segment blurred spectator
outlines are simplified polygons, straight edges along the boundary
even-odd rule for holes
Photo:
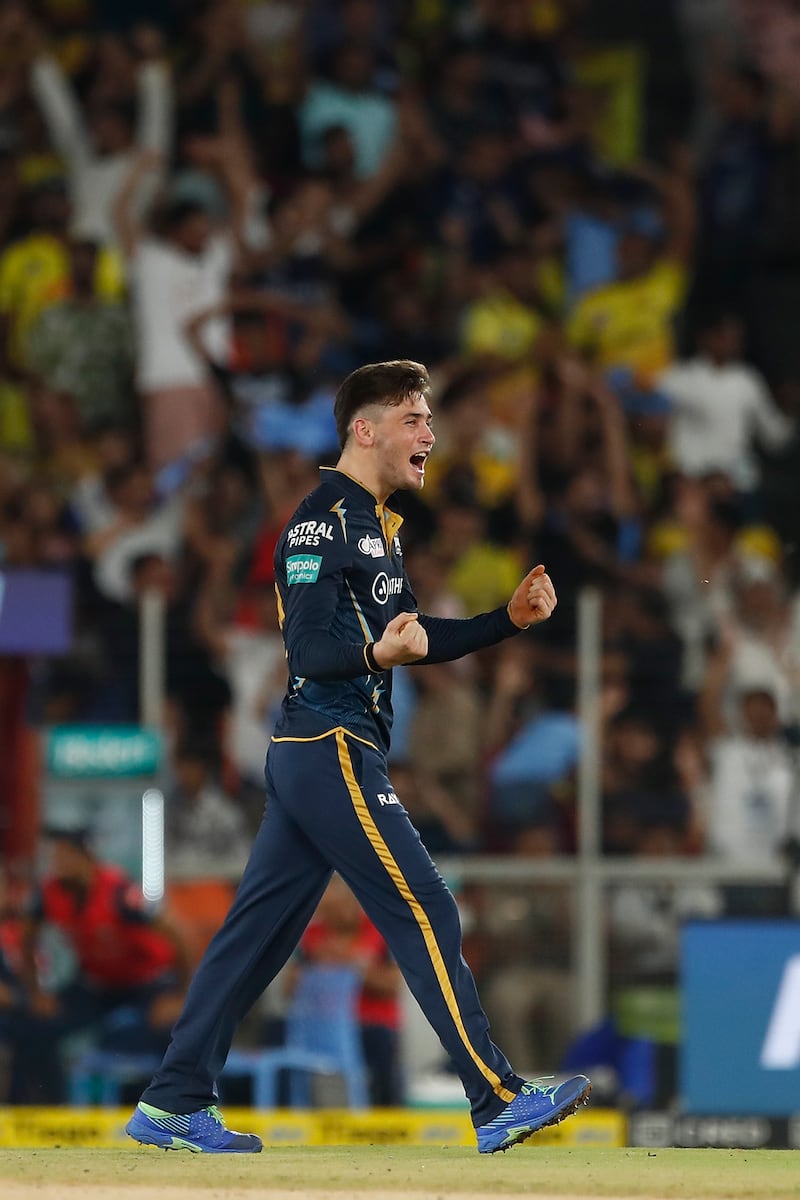
[[[526,1071],[556,1069],[575,1031],[574,991],[570,966],[573,917],[571,901],[563,886],[537,882],[535,886],[489,887],[480,890],[479,925],[487,941],[486,981],[481,988],[494,1034]],[[514,854],[534,860],[554,856],[560,849],[558,831],[549,819],[534,819],[517,829],[511,849]]]
[[[118,194],[113,215],[121,248],[131,266],[136,338],[137,383],[142,395],[144,439],[148,461],[155,471],[208,452],[221,434],[224,418],[217,394],[186,336],[187,322],[201,310],[214,307],[223,299],[233,264],[237,239],[243,239],[250,180],[235,147],[219,142],[207,152],[231,191],[232,221],[228,228],[216,231],[205,209],[191,201],[174,201],[163,214],[163,234],[159,237],[145,236],[131,204],[142,179],[155,165],[151,153],[137,157]],[[210,354],[221,363],[228,361],[229,323],[220,318],[206,325],[202,335]]]
[[[165,1045],[181,999],[180,990],[187,982],[188,960],[181,935],[166,916],[148,910],[138,889],[119,868],[99,862],[91,851],[87,830],[50,830],[50,862],[23,927],[21,974],[27,991],[30,1014],[46,1022],[43,1032],[58,1040],[78,1030],[89,1028],[102,1039],[102,1022],[123,1009],[136,1008],[140,1014],[136,1034],[137,1047],[159,1053]],[[45,921],[64,933],[77,959],[77,976],[58,993],[43,991],[39,983],[35,954],[38,936]],[[52,1061],[51,1094],[41,1097],[41,1102],[58,1103],[64,1099],[60,1063]],[[109,1049],[113,1044],[114,1033],[108,1033]]]
[[[503,602],[503,596],[507,596],[510,580],[519,577],[520,565],[519,555],[513,550],[490,541],[487,532],[486,514],[472,495],[457,493],[443,498],[438,510],[438,530],[434,547],[442,561],[449,568],[448,587],[459,599],[467,616],[491,610]]]
[[[769,678],[741,678],[734,683],[735,702],[728,718],[724,699],[735,667],[736,644],[730,632],[725,633],[710,663],[699,702],[708,766],[707,811],[705,821],[708,850],[735,862],[777,863],[788,838],[800,833],[799,816],[795,799],[797,776],[796,754],[782,730],[775,688]]]
[[[734,605],[729,621],[721,629],[733,644],[729,685],[736,690],[756,684],[763,686],[774,695],[781,722],[785,724],[796,721],[800,712],[800,648],[796,642],[792,610],[782,565],[758,553],[741,553],[734,579]]]
[[[307,355],[316,358],[331,335],[347,331],[346,321],[335,309],[320,305],[304,305],[273,291],[234,293],[214,308],[197,313],[187,325],[187,338],[199,359],[204,360],[228,407],[231,425],[253,449],[271,451],[292,448],[317,459],[338,445],[330,398],[325,389],[306,395]],[[212,357],[203,341],[203,329],[209,322],[234,314],[234,362],[227,366]]]
[[[510,435],[493,421],[486,387],[489,378],[484,372],[468,370],[456,376],[443,391],[437,403],[437,453],[426,468],[425,500],[435,504],[441,495],[458,488],[473,496],[483,508],[491,511],[509,501],[514,494],[519,469],[518,450]]]
[[[27,364],[27,350],[30,333],[41,313],[50,305],[62,300],[70,278],[69,229],[71,217],[66,193],[59,180],[51,179],[39,183],[28,197],[27,209],[29,232],[6,247],[0,257],[0,363],[3,371],[18,376]],[[114,255],[103,249],[97,257],[93,275],[93,292],[105,300],[118,300],[122,291],[122,277],[119,264]]]
[[[97,96],[84,114],[55,56],[39,52],[32,65],[31,86],[44,115],[52,141],[67,169],[71,201],[73,236],[103,244],[112,241],[115,235],[112,217],[113,206],[137,152],[148,151],[165,161],[171,149],[171,82],[161,32],[153,26],[138,25],[130,46],[121,44],[116,48],[120,56],[139,63],[135,71],[136,109],[125,98]],[[151,183],[137,191],[134,202],[141,216],[153,194]]]
[[[194,613],[195,628],[199,638],[207,647],[216,665],[228,681],[231,691],[231,710],[225,734],[225,748],[242,782],[248,784],[260,799],[263,792],[263,778],[266,744],[272,721],[286,688],[287,670],[273,586],[265,583],[253,584],[237,592],[226,562],[217,556],[206,575]]]
[[[542,169],[532,168],[529,188],[532,192],[535,215],[539,217],[536,233],[538,242],[545,245],[555,238],[562,248],[566,297],[569,307],[574,307],[580,297],[593,289],[613,282],[617,277],[620,230],[621,202],[615,192],[613,176],[609,177],[597,164],[573,165],[568,162],[557,162]]]
[[[363,41],[354,39],[342,43],[332,52],[328,77],[314,79],[298,112],[306,166],[318,169],[322,160],[322,140],[327,129],[333,126],[342,126],[349,132],[354,146],[356,175],[361,178],[368,178],[377,172],[391,143],[396,125],[397,116],[394,102],[374,88],[375,60],[371,47]]]
[[[718,472],[728,478],[738,492],[752,494],[759,483],[759,468],[754,445],[756,439],[770,450],[778,450],[789,441],[793,425],[776,406],[761,375],[741,361],[743,333],[741,322],[734,315],[725,313],[709,317],[699,330],[697,357],[671,366],[658,380],[658,389],[671,401],[670,448],[676,469],[683,474],[696,477]]]
[[[357,40],[369,45],[376,57],[375,83],[383,90],[391,91],[396,81],[395,49],[399,30],[400,6],[394,2],[380,3],[376,0],[342,0],[338,3],[332,3],[328,0],[313,0],[307,6],[304,34],[309,46],[312,61],[324,63],[326,56],[340,45],[351,40]]]
[[[536,150],[548,150],[565,142],[569,132],[566,107],[566,80],[564,70],[552,40],[539,36],[534,25],[534,10],[523,0],[499,0],[494,4],[483,7],[483,27],[477,36],[477,45],[486,57],[488,83],[504,105],[506,118],[516,123],[517,130],[527,145]]]
[[[574,644],[577,596],[582,587],[591,584],[606,586],[626,578],[639,553],[640,533],[637,502],[627,450],[627,429],[617,396],[598,376],[582,372],[580,368],[569,372],[569,384],[563,395],[564,405],[575,405],[574,430],[561,429],[561,463],[549,464],[550,492],[546,500],[541,491],[537,435],[538,412],[534,407],[527,423],[518,504],[530,534],[536,561],[542,561],[560,582],[559,605],[548,628],[549,640],[562,646]],[[589,409],[588,435],[593,452],[587,453],[585,415]]]
[[[692,250],[694,227],[694,198],[685,174],[677,168],[669,171],[642,166],[640,173],[655,187],[663,203],[663,217],[648,209],[634,210],[626,217],[618,247],[617,280],[587,292],[579,299],[569,321],[570,342],[603,372],[616,371],[615,377],[633,397],[638,392],[651,390],[657,375],[674,360],[674,320],[685,299],[688,285],[688,263]]]
[[[580,750],[580,729],[570,696],[559,705],[558,688],[551,686],[552,697],[548,697],[546,686],[535,670],[535,651],[531,642],[516,642],[513,647],[505,647],[498,659],[485,721],[485,738],[488,748],[495,752],[488,773],[491,789],[491,819],[506,831],[532,823],[546,824],[556,819],[552,789],[576,769]]]
[[[481,281],[478,297],[466,306],[462,315],[461,347],[465,354],[478,359],[520,361],[531,355],[546,324],[547,320],[538,274],[539,257],[527,245],[507,245],[481,269]]]
[[[702,149],[698,186],[700,206],[700,235],[699,253],[702,291],[707,295],[735,302],[743,296],[748,272],[752,269],[764,247],[764,222],[768,211],[772,169],[784,133],[780,97],[772,95],[765,75],[748,61],[726,65],[714,71],[712,59],[710,86],[707,92],[712,104],[710,137]]]
[[[435,784],[447,791],[452,802],[460,808],[467,817],[476,816],[478,803],[478,774],[482,744],[482,704],[475,685],[458,673],[451,664],[439,664],[411,673],[418,697],[411,724],[408,752],[411,763]]]
[[[99,248],[96,242],[72,240],[69,245],[69,275],[64,298],[46,307],[30,330],[26,356],[29,369],[47,388],[65,395],[74,403],[82,431],[100,421],[123,422],[132,418],[132,380],[133,354],[131,322],[127,309],[117,302],[111,302],[95,295],[94,284]]]
[[[603,850],[609,854],[635,854],[642,829],[652,827],[672,828],[684,837],[688,836],[690,821],[689,798],[682,792],[682,783],[676,764],[670,728],[666,727],[663,712],[654,717],[644,713],[637,707],[630,706],[616,714],[610,721],[606,734],[607,746],[602,769],[603,805]]]
[[[280,186],[297,176],[301,168],[300,141],[295,105],[307,65],[298,59],[299,43],[297,25],[302,16],[299,6],[269,2],[243,5],[234,0],[212,0],[185,13],[176,32],[175,60],[179,134],[190,137],[221,132],[221,107],[235,110],[235,119],[243,124],[259,172]],[[275,36],[264,39],[272,24]]]
[[[370,1103],[380,1107],[396,1106],[403,1103],[403,1086],[400,1071],[398,1030],[400,1026],[399,990],[401,977],[380,934],[359,906],[358,902],[341,879],[334,875],[311,922],[301,940],[296,959],[294,980],[306,964],[323,964],[352,967],[362,976],[362,984],[358,1007],[358,1017],[369,1082]],[[292,978],[286,982],[292,987]]]
[[[186,743],[176,750],[173,767],[176,782],[167,797],[166,814],[167,868],[170,876],[179,879],[239,876],[248,858],[251,838],[241,809],[223,790],[215,776],[216,756],[206,743]]]
[[[5,868],[0,865],[0,1100],[5,1104],[24,1104],[35,1103],[41,1099],[41,1088],[46,1087],[50,1074],[48,1059],[54,1051],[47,1037],[37,1036],[36,1021],[27,1013],[27,994],[18,970],[18,940],[15,936],[16,913]]]
[[[458,790],[458,783],[464,776],[456,777],[454,787],[449,786],[451,781],[438,778],[416,752],[414,765],[402,760],[391,762],[392,780],[400,800],[430,853],[436,859],[438,855],[473,853],[481,848],[479,815],[469,801],[474,799],[475,778],[471,779],[467,804],[463,802]]]
[[[109,721],[136,722],[140,718],[139,695],[139,603],[149,591],[159,593],[165,604],[166,700],[179,708],[182,717],[198,736],[217,737],[222,719],[230,704],[230,686],[215,669],[207,649],[197,638],[192,628],[192,600],[181,586],[181,578],[174,564],[157,552],[146,552],[131,560],[126,584],[130,589],[130,598],[124,602],[98,602],[92,613],[92,635],[97,647],[98,673],[94,688],[92,708],[85,718]]]
[[[505,246],[522,240],[522,196],[518,182],[512,170],[512,143],[506,127],[487,128],[480,125],[473,128],[460,153],[451,155],[444,165],[437,183],[435,194],[440,237],[451,250],[473,263],[488,263],[500,256]]]
[[[6,548],[5,560],[8,565],[27,566],[54,566],[67,564],[75,554],[77,541],[67,507],[53,484],[42,478],[34,478],[20,489],[6,507],[8,521],[5,532]]]
[[[93,560],[95,583],[101,594],[111,600],[122,602],[130,600],[133,594],[131,575],[132,564],[144,554],[157,554],[172,561],[176,558],[182,542],[184,515],[184,497],[179,495],[161,503],[156,498],[151,474],[143,463],[133,461],[112,469],[106,475],[105,486],[110,512],[88,534],[85,545],[87,556]]]
[[[651,557],[660,563],[659,583],[667,603],[670,623],[683,641],[682,679],[685,686],[696,692],[703,678],[707,648],[720,620],[729,612],[733,602],[733,581],[736,559],[736,550],[741,521],[729,494],[717,496],[713,478],[700,480],[679,476],[671,479],[668,491],[672,507],[651,527],[648,548]]]
[[[477,129],[501,128],[504,114],[501,97],[496,94],[492,95],[486,77],[486,57],[476,45],[468,41],[456,41],[444,47],[431,77],[426,112],[432,131],[447,152],[460,157]]]
[[[619,588],[615,603],[604,608],[604,632],[606,644],[622,654],[628,666],[628,676],[632,702],[647,713],[663,715],[665,725],[676,729],[687,719],[689,706],[681,675],[682,649],[680,639],[670,623],[669,612],[662,593],[653,589]]]
[[[421,611],[440,617],[456,618],[465,616],[463,604],[448,585],[448,571],[446,563],[435,551],[428,541],[421,541],[405,551],[408,574],[414,581],[414,591]],[[472,660],[466,659],[451,665],[459,672],[470,672]]]
[[[659,985],[676,983],[679,963],[679,940],[682,923],[691,918],[714,918],[722,913],[722,901],[717,888],[700,883],[676,885],[670,881],[662,883],[625,883],[612,887],[609,904],[609,930],[614,973],[618,984]],[[685,852],[684,828],[665,815],[652,814],[643,819],[637,831],[632,849],[637,858],[675,857]]]
[[[84,443],[88,451],[90,461],[88,467],[75,482],[70,495],[70,508],[81,532],[88,535],[112,524],[117,514],[108,492],[108,482],[118,468],[129,467],[137,458],[137,441],[135,429],[124,423],[117,423],[113,421],[99,421],[84,431]]]

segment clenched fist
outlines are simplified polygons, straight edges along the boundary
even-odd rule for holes
[[[516,589],[508,605],[509,616],[513,623],[522,629],[541,622],[549,618],[557,604],[555,589],[544,566],[540,564],[528,573]]]
[[[387,669],[395,666],[414,662],[426,657],[428,650],[428,640],[426,631],[419,623],[416,613],[400,613],[388,623],[381,637],[372,647],[375,660],[382,669]]]

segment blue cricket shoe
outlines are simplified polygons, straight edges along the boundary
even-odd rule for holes
[[[590,1079],[582,1075],[577,1075],[556,1086],[545,1086],[540,1079],[524,1083],[520,1092],[491,1122],[476,1129],[479,1153],[492,1153],[503,1151],[524,1140],[541,1129],[558,1123],[574,1113],[581,1104],[587,1102],[591,1091]]]
[[[190,1114],[173,1114],[140,1102],[126,1126],[126,1131],[130,1137],[142,1144],[175,1150],[184,1149],[197,1153],[257,1153],[262,1151],[262,1141],[257,1135],[240,1133],[226,1129],[221,1112],[214,1105]]]

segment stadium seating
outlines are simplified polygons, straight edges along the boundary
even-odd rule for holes
[[[309,1107],[312,1103],[311,1077],[316,1074],[341,1076],[344,1082],[348,1108],[366,1108],[368,1101],[366,1075],[356,1014],[356,1004],[361,985],[360,975],[348,968],[316,966],[303,969],[288,1015],[285,1046],[277,1049],[258,1051],[233,1050],[229,1056],[223,1074],[251,1076],[252,1084],[252,1102],[256,1108],[267,1109],[277,1106],[279,1074],[283,1071],[289,1071],[289,1103],[291,1107]]]

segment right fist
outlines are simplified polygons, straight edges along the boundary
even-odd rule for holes
[[[415,662],[426,657],[428,652],[428,640],[426,631],[420,624],[416,613],[400,613],[387,624],[382,636],[373,646],[374,659],[382,669],[388,669],[395,666]]]

